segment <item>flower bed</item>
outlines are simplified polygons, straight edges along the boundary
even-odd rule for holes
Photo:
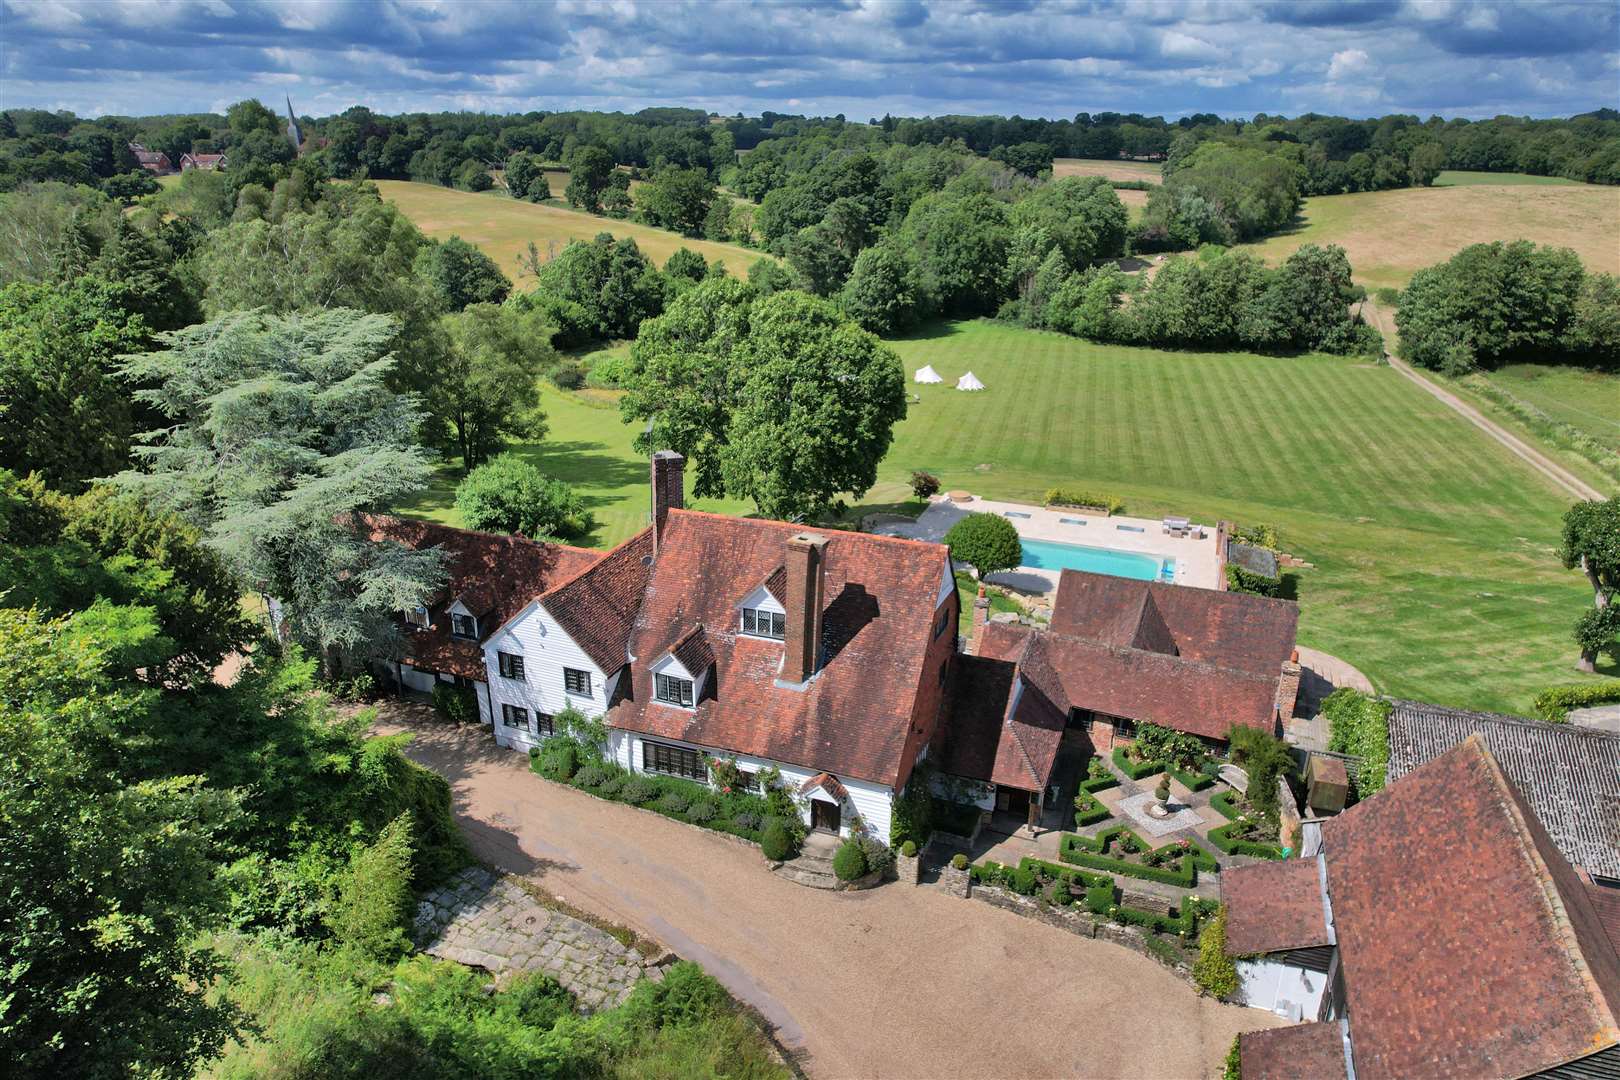
[[[1133,780],[1137,780],[1164,771],[1164,763],[1160,761],[1133,762],[1127,754],[1125,747],[1116,747],[1111,755],[1115,765],[1128,777]]]
[[[1095,796],[1096,792],[1117,786],[1120,780],[1096,757],[1090,760],[1087,779],[1081,783],[1075,800],[1077,829],[1111,818],[1112,814]]]
[[[1014,867],[1001,865],[989,860],[970,868],[974,884],[1005,888],[1020,895],[1034,896],[1057,907],[1079,905],[1096,915],[1188,940],[1195,938],[1200,921],[1214,915],[1220,909],[1217,901],[1189,896],[1168,915],[1118,904],[1112,879],[1026,856]]]
[[[566,774],[553,768],[548,772],[549,759],[539,746],[530,750],[530,767],[536,774],[602,798],[648,809],[681,822],[759,842],[765,823],[771,816],[770,807],[764,797],[740,792],[722,793],[700,783],[674,777],[629,772],[616,764],[604,762],[589,762]]]
[[[1252,834],[1262,826],[1238,808],[1236,792],[1224,791],[1212,797],[1209,805],[1229,820],[1229,824],[1211,830],[1208,835],[1211,842],[1224,853],[1245,855],[1274,860],[1284,859],[1284,855],[1280,845]]]
[[[1209,772],[1204,770],[1215,760],[1210,758],[1205,758],[1200,764],[1198,771],[1189,773],[1177,768],[1174,764],[1168,765],[1169,774],[1190,791],[1200,791],[1206,789],[1214,784],[1216,777]]]
[[[1190,889],[1196,885],[1198,871],[1218,872],[1219,866],[1214,857],[1189,840],[1178,841],[1155,849],[1125,825],[1103,831],[1093,838],[1064,833],[1059,842],[1059,858],[1065,862]]]

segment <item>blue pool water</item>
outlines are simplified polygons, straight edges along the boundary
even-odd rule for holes
[[[1022,566],[1049,570],[1072,569],[1142,580],[1173,580],[1174,560],[1136,553],[1116,551],[1026,538],[1021,540],[1023,555]]]

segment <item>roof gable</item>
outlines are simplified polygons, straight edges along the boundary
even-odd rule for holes
[[[630,638],[641,596],[648,579],[653,556],[653,531],[646,529],[607,554],[600,561],[543,595],[542,602],[548,613],[605,674],[611,674],[626,664]]]
[[[1416,1076],[1526,1075],[1620,1042],[1620,964],[1584,889],[1477,736],[1472,738],[1322,827],[1328,883],[1346,987],[1355,1072],[1360,1080]]]

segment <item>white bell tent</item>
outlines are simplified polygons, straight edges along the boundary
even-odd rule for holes
[[[917,371],[914,377],[915,382],[921,384],[938,384],[944,381],[937,371],[930,365],[922,368]]]
[[[984,384],[970,371],[960,378],[956,384],[956,389],[964,391],[979,391],[985,389]]]

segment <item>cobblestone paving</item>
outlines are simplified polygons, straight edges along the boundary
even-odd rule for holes
[[[587,1012],[619,1005],[640,978],[662,979],[663,969],[600,929],[543,906],[514,882],[480,867],[470,867],[420,901],[413,935],[428,954],[487,970],[498,977],[522,971],[544,971],[574,994],[580,1007]]]

